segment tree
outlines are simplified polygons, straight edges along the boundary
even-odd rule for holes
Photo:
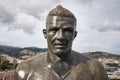
[[[2,60],[1,66],[0,66],[2,70],[9,69],[10,68],[9,64],[9,60],[4,60],[3,62]]]

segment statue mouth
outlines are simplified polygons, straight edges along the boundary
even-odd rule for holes
[[[67,43],[56,43],[54,44],[55,48],[60,49],[64,49],[67,45]]]

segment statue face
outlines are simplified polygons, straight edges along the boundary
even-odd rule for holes
[[[53,53],[59,55],[67,53],[71,50],[72,44],[73,41],[76,35],[75,27],[75,23],[72,18],[64,17],[53,16],[51,17],[47,20],[47,26],[46,26],[47,28],[44,34],[45,34],[48,44],[48,50],[49,50]]]

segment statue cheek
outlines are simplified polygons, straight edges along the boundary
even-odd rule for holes
[[[65,35],[65,36],[68,40],[72,40],[74,36],[73,37],[73,33],[66,32]]]
[[[53,40],[54,36],[53,34],[48,34],[48,39],[49,41]]]

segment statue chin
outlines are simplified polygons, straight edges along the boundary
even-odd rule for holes
[[[68,52],[64,49],[56,49],[54,52],[55,55],[63,55],[67,53]]]

